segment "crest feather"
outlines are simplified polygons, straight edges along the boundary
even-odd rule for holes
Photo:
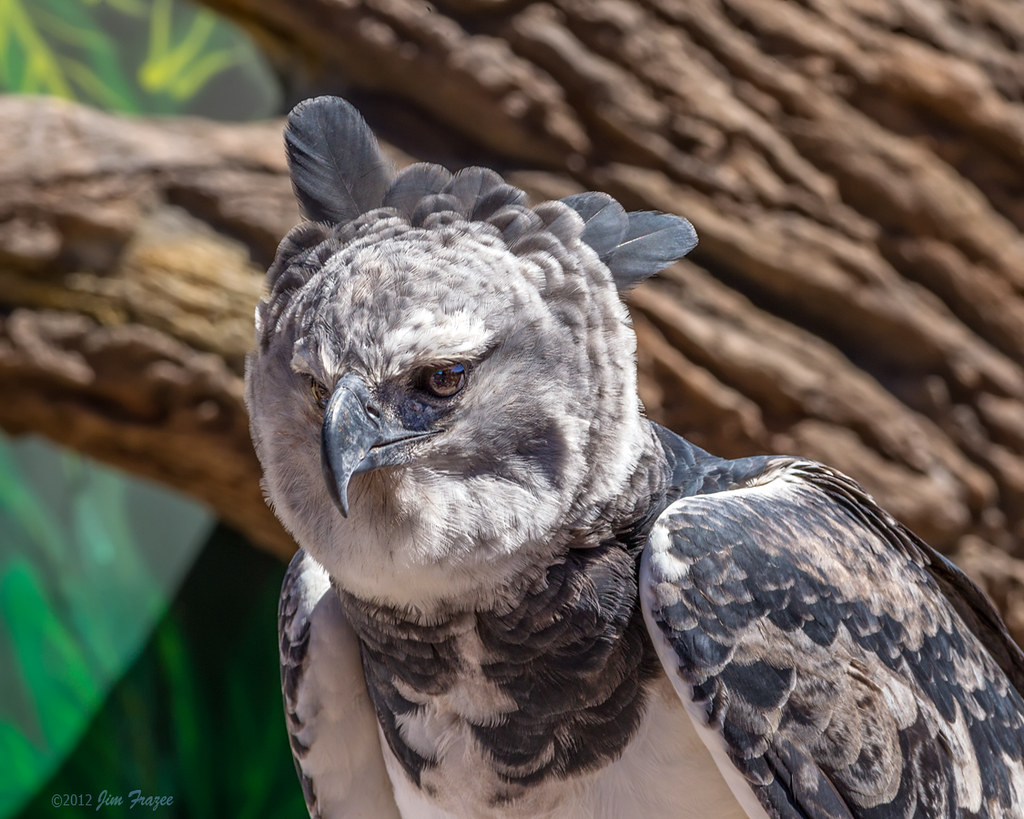
[[[290,113],[285,130],[285,145],[294,190],[303,214],[311,220],[337,224],[346,222],[367,211],[380,205],[393,174],[391,163],[382,156],[377,142],[362,116],[348,102],[336,97],[323,96],[300,102]]]
[[[423,225],[426,219],[433,214],[448,212],[462,214],[462,204],[459,199],[448,193],[431,194],[422,198],[411,215],[410,223],[414,225]]]
[[[419,163],[396,175],[362,116],[348,102],[336,97],[323,96],[302,102],[291,111],[285,131],[285,142],[294,190],[304,215],[314,221],[340,225],[382,205],[393,208],[414,224],[422,224],[432,213],[457,213],[470,220],[492,222],[509,244],[543,224],[564,240],[578,228],[578,222],[554,208],[539,205],[536,214],[527,207],[526,193],[508,184],[493,170],[473,166],[453,174],[438,165]],[[620,292],[626,291],[688,253],[698,242],[693,226],[681,217],[653,211],[627,213],[615,199],[605,193],[585,192],[560,200],[584,221],[580,237],[608,267]]]
[[[383,206],[394,208],[401,214],[407,218],[411,217],[420,201],[425,197],[441,193],[452,180],[452,174],[441,166],[428,163],[416,163],[403,170],[394,178],[383,199]]]
[[[581,239],[593,249],[608,267],[620,292],[625,292],[690,252],[697,244],[696,231],[688,220],[674,215],[653,211],[627,213],[617,201],[609,195],[598,192],[586,192],[567,197],[561,200],[579,214],[585,223]]]
[[[688,220],[674,215],[653,211],[629,212],[627,230],[617,246],[612,250],[606,262],[620,292],[624,292],[689,253],[697,244],[696,231]]]
[[[583,220],[585,226],[580,238],[594,250],[602,261],[607,262],[612,250],[617,246],[627,231],[629,220],[625,211],[619,203],[609,195],[598,192],[586,192],[563,198],[561,201],[577,212]]]
[[[461,170],[454,174],[443,192],[453,195],[462,202],[466,216],[472,213],[478,202],[494,190],[508,187],[502,177],[491,169],[480,167],[470,167]]]

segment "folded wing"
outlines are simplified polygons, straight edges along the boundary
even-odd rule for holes
[[[753,795],[770,817],[1024,816],[1024,660],[986,599],[964,575],[890,517],[854,481],[815,463],[785,457],[731,462],[707,483],[716,491],[679,498],[655,522],[642,559],[640,595],[649,629],[667,674],[740,801]]]

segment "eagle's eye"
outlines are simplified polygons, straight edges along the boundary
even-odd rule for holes
[[[466,378],[466,367],[461,364],[451,364],[453,365],[427,367],[422,370],[420,376],[420,387],[436,397],[445,398],[452,397],[460,391],[464,386]]]
[[[327,387],[314,378],[310,378],[310,391],[316,404],[322,409],[326,409],[331,394]]]

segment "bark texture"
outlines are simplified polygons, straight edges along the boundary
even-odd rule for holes
[[[980,578],[1024,636],[1024,146],[1024,20],[1016,0],[557,0],[546,2],[487,0],[206,0],[244,25],[271,56],[294,100],[317,92],[339,92],[356,102],[400,158],[495,166],[540,199],[584,189],[606,190],[632,209],[657,208],[687,215],[702,239],[691,259],[635,292],[632,304],[640,346],[642,396],[651,415],[722,456],[782,451],[820,459],[855,476],[901,519]],[[241,366],[263,267],[295,218],[280,145],[279,125],[226,126],[197,121],[127,121],[51,101],[0,100],[0,392],[0,424],[11,431],[35,431],[194,493],[259,541],[284,553],[292,546],[260,501],[241,399]]]

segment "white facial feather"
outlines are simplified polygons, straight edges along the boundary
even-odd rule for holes
[[[489,225],[458,220],[427,230],[382,217],[335,250],[294,295],[264,353],[250,366],[248,391],[256,443],[265,467],[265,485],[281,521],[345,588],[352,593],[421,609],[440,599],[495,600],[509,583],[542,570],[566,544],[560,534],[595,522],[616,502],[641,450],[642,429],[635,391],[634,337],[610,276],[589,247],[576,240],[555,255],[551,242],[519,255],[509,250]],[[446,430],[417,444],[407,466],[354,476],[350,484],[351,515],[343,518],[326,491],[320,469],[320,416],[308,390],[311,377],[331,388],[341,377],[354,372],[383,394],[425,366],[465,362],[469,370],[467,387],[438,425]]]

